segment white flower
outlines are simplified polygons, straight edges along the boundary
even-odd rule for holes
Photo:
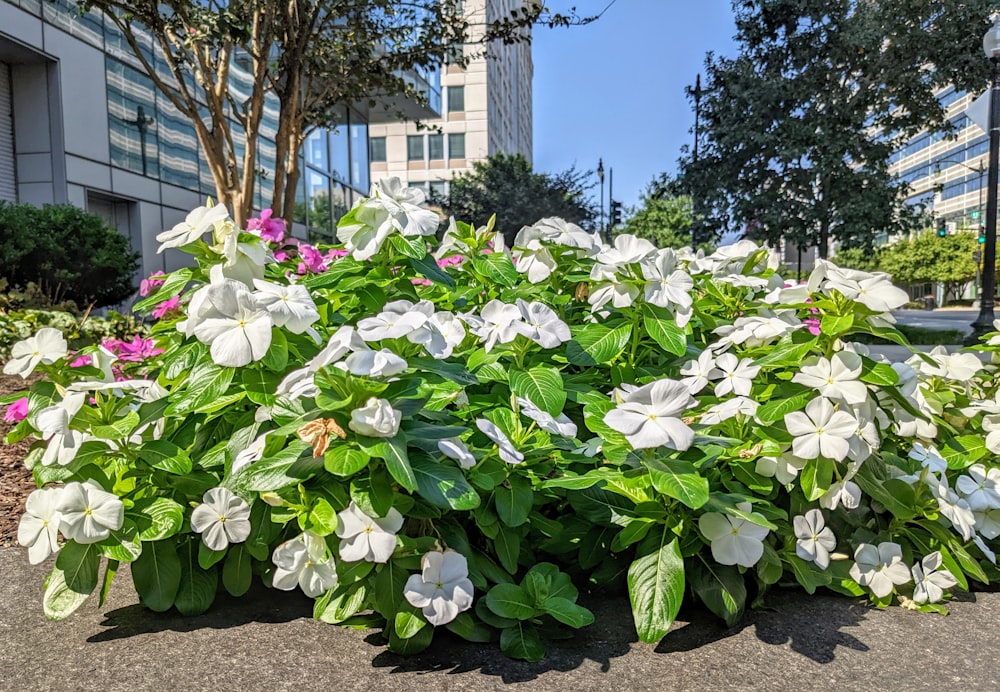
[[[517,299],[517,306],[523,321],[518,321],[513,323],[515,330],[538,344],[543,348],[550,349],[556,347],[572,338],[568,325],[559,318],[555,311],[543,303],[537,302],[528,303],[521,299]]]
[[[826,525],[821,511],[817,509],[811,509],[804,515],[794,517],[793,522],[794,531],[797,538],[796,547],[796,554],[804,560],[813,562],[821,569],[826,569],[829,565],[829,554],[836,546],[836,539],[831,530]]]
[[[775,478],[780,483],[784,485],[792,482],[797,476],[799,472],[804,466],[805,462],[790,454],[784,454],[780,457],[773,457],[767,456],[758,458],[755,469],[758,474],[762,476]]]
[[[889,275],[882,273],[870,274],[848,270],[829,265],[827,269],[827,280],[823,288],[827,291],[835,289],[848,298],[860,302],[874,311],[882,313],[899,308],[909,300],[908,294],[892,284]]]
[[[501,460],[509,464],[518,464],[524,461],[524,455],[515,448],[503,430],[491,422],[485,419],[476,419],[477,428],[498,446],[498,450]]]
[[[51,364],[67,355],[68,345],[60,330],[45,326],[32,336],[14,344],[11,350],[11,359],[4,365],[3,372],[7,375],[19,375],[26,379],[39,363]]]
[[[634,281],[628,280],[618,272],[626,270],[623,266],[596,263],[591,270],[591,279],[597,282],[591,289],[588,299],[589,303],[592,307],[592,312],[596,313],[609,302],[616,308],[624,308],[632,305],[639,296],[640,288]]]
[[[206,547],[214,551],[224,550],[230,543],[241,543],[249,537],[251,530],[250,515],[251,509],[248,503],[224,487],[216,487],[204,492],[203,502],[193,509],[191,516],[191,527],[194,532],[202,534],[202,539]]]
[[[408,366],[405,360],[388,349],[384,349],[377,351],[371,350],[359,351],[351,354],[343,363],[344,367],[352,374],[361,376],[378,377],[389,377],[404,372]]]
[[[931,486],[935,493],[940,512],[951,522],[953,528],[967,541],[971,540],[975,534],[975,516],[967,501],[959,497],[959,495],[949,488],[945,482],[934,482],[929,478]]]
[[[249,288],[253,286],[255,281],[263,280],[264,274],[264,265],[269,259],[273,259],[263,241],[259,240],[250,243],[240,242],[238,233],[232,232],[226,236],[222,244],[212,248],[225,257],[225,261],[220,265],[215,265],[223,277],[237,280]]]
[[[763,555],[763,540],[769,532],[767,528],[757,525],[739,517],[709,511],[699,518],[699,529],[705,538],[710,541],[713,558],[721,565],[740,565],[748,568],[754,566]],[[752,507],[750,503],[738,503],[737,507],[744,512],[751,513]],[[754,512],[754,516],[762,516]]]
[[[833,483],[819,500],[819,504],[825,509],[835,510],[840,504],[847,509],[854,509],[859,506],[861,495],[861,488],[851,480],[842,480]]]
[[[854,405],[863,403],[867,398],[868,391],[866,385],[858,379],[862,371],[862,359],[858,354],[846,351],[842,351],[833,355],[833,359],[815,358],[805,362],[791,380],[818,390],[821,396]]]
[[[795,437],[793,441],[793,453],[798,457],[804,459],[813,459],[822,456],[838,461],[843,459],[849,451],[849,440],[854,434],[858,426],[857,420],[850,414],[844,411],[835,411],[833,406],[826,398],[816,398],[809,402],[804,412],[797,411],[786,414],[784,420],[788,432]]]
[[[301,284],[281,285],[259,280],[253,280],[257,291],[253,294],[257,304],[268,311],[274,324],[279,327],[285,327],[292,333],[301,334],[310,330],[311,325],[321,317],[307,288]]]
[[[362,511],[352,500],[349,506],[338,514],[339,521],[336,530],[336,535],[341,538],[339,549],[341,559],[346,562],[353,562],[364,560],[371,562],[385,563],[391,558],[396,546],[396,533],[402,528],[404,521],[403,516],[394,508],[390,508],[386,516],[373,518]]]
[[[275,566],[272,582],[273,588],[289,591],[299,586],[306,596],[315,598],[335,587],[339,582],[333,557],[328,555],[324,539],[311,531],[306,532],[277,546],[272,555],[272,561]]]
[[[450,357],[453,351],[466,338],[466,331],[463,323],[459,317],[450,312],[434,312],[420,328],[408,334],[407,338],[410,342],[422,345],[431,356],[436,359],[444,359]]]
[[[680,373],[685,376],[681,381],[687,386],[691,394],[696,394],[708,384],[709,379],[713,379],[723,374],[715,366],[715,362],[711,350],[706,349],[699,355],[698,359],[689,361],[681,368]]]
[[[705,425],[713,425],[728,419],[736,417],[738,415],[751,416],[755,415],[759,405],[755,400],[742,396],[738,396],[726,400],[712,406],[701,416],[700,422]]]
[[[330,338],[326,346],[305,365],[314,372],[337,361],[349,352],[369,350],[366,343],[352,326],[346,325],[339,328]]]
[[[990,509],[1000,509],[1000,468],[991,468],[988,472],[983,464],[974,464],[967,469],[967,475],[960,476],[956,482],[956,489],[963,495],[970,508],[974,511],[982,511]]]
[[[404,188],[398,177],[390,177],[373,184],[370,197],[360,199],[353,209],[355,222],[338,225],[337,236],[356,260],[365,260],[377,253],[385,239],[395,231],[405,236],[426,236],[435,234],[439,223],[439,217],[435,212],[421,207],[424,202],[424,194],[419,188],[409,187]]]
[[[895,585],[901,585],[910,581],[910,571],[902,560],[901,546],[892,542],[882,542],[877,547],[873,544],[862,543],[856,550],[854,555],[855,563],[850,569],[849,573],[852,579],[860,585],[869,588],[876,597],[883,598],[891,594]]]
[[[979,510],[973,510],[976,531],[978,535],[989,540],[992,540],[1000,536],[1000,509],[983,509]]]
[[[718,398],[732,392],[741,396],[750,396],[753,378],[760,372],[760,366],[754,365],[752,360],[748,358],[740,360],[734,355],[726,352],[718,357],[715,364],[719,372],[720,381],[715,385],[714,391]]]
[[[654,258],[649,258],[641,264],[643,276],[648,282],[645,287],[645,298],[647,302],[660,307],[669,307],[675,305],[686,308],[692,304],[692,299],[690,293],[693,287],[693,280],[687,273],[677,267],[677,256],[673,250],[666,248],[658,251]]]
[[[28,548],[29,564],[39,564],[51,554],[59,551],[58,534],[61,518],[59,510],[62,488],[48,487],[32,491],[26,500],[25,511],[20,520],[17,532],[18,544]]]
[[[577,425],[562,412],[556,417],[540,409],[528,399],[519,397],[517,399],[521,413],[538,424],[540,428],[548,432],[568,438],[575,438],[577,431]]]
[[[454,551],[432,551],[424,554],[421,560],[421,575],[411,575],[404,586],[404,596],[411,605],[421,609],[426,621],[434,626],[444,625],[455,619],[458,614],[472,607],[474,590],[472,582],[468,579],[468,567],[466,557]]]
[[[920,442],[915,442],[908,456],[913,459],[919,462],[923,468],[929,469],[930,473],[937,474],[945,472],[948,466],[947,462],[939,452],[934,445],[925,448]]]
[[[387,400],[372,397],[367,400],[366,406],[352,411],[348,427],[356,433],[370,437],[391,438],[397,434],[403,413],[394,409]]]
[[[210,345],[210,352],[213,362],[221,366],[240,367],[264,358],[271,343],[271,330],[273,322],[268,312],[256,303],[252,294],[242,283],[231,279],[222,279],[209,285],[204,304],[201,308],[197,323],[193,327],[194,336],[203,343]]]
[[[540,220],[531,226],[524,226],[514,239],[514,247],[519,249],[525,247],[533,240],[542,240],[565,247],[584,250],[588,256],[594,254],[601,249],[600,240],[597,234],[589,234],[577,225],[556,217],[548,217]]]
[[[936,365],[931,365],[919,356],[912,356],[906,362],[916,370],[928,377],[939,377],[965,383],[970,380],[983,368],[983,364],[975,353],[959,353],[949,354],[945,346],[937,346],[929,352],[924,354],[935,361]]]
[[[679,414],[696,403],[685,384],[674,380],[664,379],[647,384],[626,394],[623,402],[603,416],[605,423],[625,436],[634,449],[649,448],[664,446],[682,451],[689,448],[694,438],[694,432],[679,419]]]
[[[472,331],[485,345],[485,351],[489,352],[496,343],[508,343],[514,340],[518,333],[516,323],[520,321],[521,312],[517,306],[494,299],[487,303],[481,310],[478,316],[470,313],[463,315],[463,319],[469,324]]]
[[[545,281],[557,267],[556,261],[548,247],[541,242],[541,237],[533,237],[525,236],[525,231],[533,231],[532,227],[524,227],[515,240],[515,249],[512,253],[515,260],[515,266],[518,272],[526,274],[529,282],[535,284]]]
[[[228,211],[224,205],[220,203],[214,207],[201,206],[191,211],[183,222],[176,224],[171,230],[162,232],[156,236],[156,240],[162,244],[156,253],[162,253],[165,249],[183,247],[196,241],[209,230],[214,230],[218,225],[223,224],[229,219]]]
[[[474,456],[465,444],[459,438],[450,438],[438,441],[437,446],[440,452],[446,456],[459,462],[459,466],[464,469],[472,468],[476,464],[476,460]]]
[[[61,403],[43,409],[36,414],[35,423],[43,439],[48,443],[41,459],[42,466],[50,466],[54,464],[65,466],[72,462],[80,446],[90,438],[86,433],[70,428],[69,423],[81,408],[86,398],[85,392],[69,391]]]
[[[615,267],[624,267],[629,264],[638,263],[657,252],[657,248],[650,241],[628,234],[619,234],[614,237],[614,247],[605,247],[597,255],[595,259],[600,264]]]
[[[124,505],[116,495],[106,492],[93,479],[83,483],[73,482],[64,486],[59,494],[57,508],[61,518],[61,531],[67,538],[81,544],[92,544],[108,538],[111,531],[116,531],[122,527],[124,516]]]
[[[914,564],[911,569],[914,585],[913,600],[917,603],[935,603],[941,600],[945,591],[957,585],[957,579],[946,569],[940,569],[942,562],[942,556],[939,550],[924,557],[920,564]]]
[[[230,476],[234,476],[246,467],[261,459],[266,445],[268,433],[264,433],[258,437],[244,449],[238,453],[235,457],[230,470]]]
[[[403,337],[421,327],[427,321],[427,315],[414,310],[402,311],[390,310],[388,304],[378,315],[360,320],[357,329],[358,335],[366,342]]]

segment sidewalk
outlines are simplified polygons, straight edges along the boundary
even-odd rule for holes
[[[378,633],[343,629],[311,620],[311,601],[295,594],[262,590],[238,601],[221,597],[209,613],[194,618],[152,613],[139,606],[126,569],[120,572],[103,609],[92,599],[65,622],[46,622],[40,604],[45,566],[29,567],[24,549],[0,548],[0,690],[318,690],[495,690],[509,683],[531,690],[840,690],[994,690],[1000,688],[1000,626],[1000,593],[963,594],[948,617],[921,614],[895,607],[882,612],[846,598],[785,590],[768,596],[768,609],[750,613],[741,624],[728,630],[701,610],[682,613],[674,631],[656,646],[636,642],[626,597],[590,604],[598,620],[574,639],[561,642],[536,664],[506,660],[493,645],[475,645],[439,635],[430,651],[407,659],[389,653],[378,642]]]

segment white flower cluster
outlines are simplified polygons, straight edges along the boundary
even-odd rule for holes
[[[404,187],[398,177],[391,177],[372,184],[370,197],[359,200],[348,214],[352,221],[338,225],[337,236],[355,260],[367,260],[377,253],[388,237],[394,233],[407,237],[433,236],[440,224],[437,213],[419,206],[424,203],[425,195],[419,188]]]
[[[17,534],[18,542],[28,548],[30,564],[37,564],[59,550],[58,535],[60,531],[65,538],[81,544],[90,544],[102,541],[121,528],[124,520],[124,504],[117,496],[106,491],[95,481],[67,483],[63,486],[42,488],[32,492],[27,499],[25,512],[20,521]]]

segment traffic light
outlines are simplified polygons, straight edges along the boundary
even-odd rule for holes
[[[938,237],[942,237],[942,238],[947,236],[947,224],[944,220],[940,221],[938,226],[937,233]]]
[[[986,240],[986,232],[984,226],[980,226],[978,241],[980,244],[984,244]]]
[[[622,202],[613,200],[610,201],[610,224],[612,228],[622,223]]]

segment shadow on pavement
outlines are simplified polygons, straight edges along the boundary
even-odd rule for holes
[[[173,609],[163,613],[155,613],[138,603],[106,612],[100,626],[110,628],[88,638],[88,643],[104,642],[164,631],[189,632],[204,629],[225,629],[253,623],[283,623],[301,619],[312,619],[313,601],[298,592],[277,591],[256,585],[246,596],[236,598],[220,592],[208,612],[194,616],[183,616]]]

